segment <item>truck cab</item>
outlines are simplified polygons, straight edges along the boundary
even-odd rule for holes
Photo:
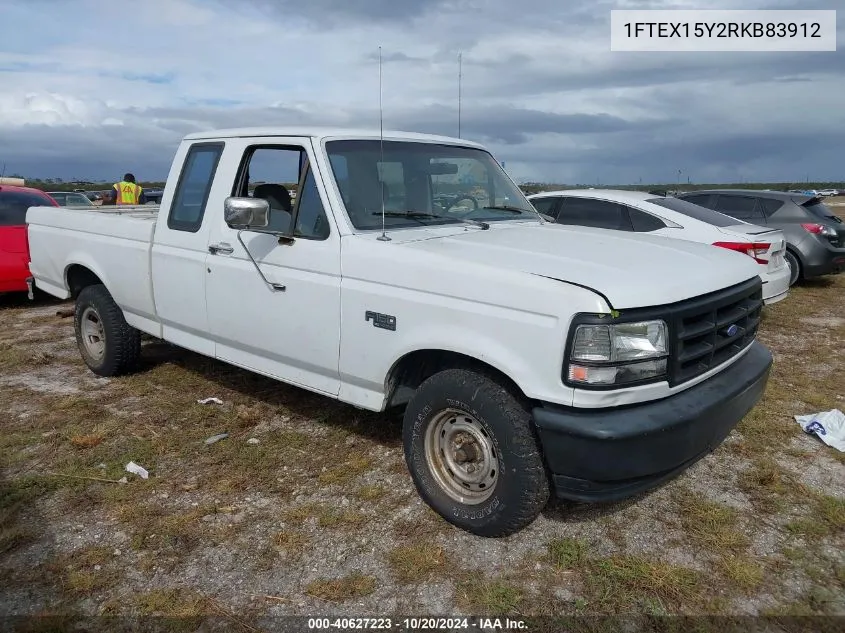
[[[212,131],[185,136],[174,158],[160,204],[93,212],[32,207],[27,215],[33,285],[60,298],[75,298],[77,338],[82,358],[95,374],[114,376],[136,370],[142,331],[199,353],[371,411],[404,407],[403,438],[408,469],[422,498],[449,522],[481,536],[502,536],[526,527],[552,496],[589,502],[622,498],[669,480],[716,447],[763,394],[773,358],[756,339],[763,302],[757,267],[746,257],[713,246],[545,222],[484,146],[461,139],[400,132],[275,128]]]

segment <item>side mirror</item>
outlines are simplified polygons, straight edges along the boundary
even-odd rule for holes
[[[267,200],[260,198],[236,197],[227,197],[224,202],[224,219],[228,226],[234,229],[263,228],[267,227],[269,222],[269,204]]]

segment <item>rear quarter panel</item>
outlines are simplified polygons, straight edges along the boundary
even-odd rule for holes
[[[69,298],[68,272],[72,266],[83,266],[95,274],[104,284],[132,324],[140,319],[154,320],[156,315],[150,272],[150,246],[155,224],[154,217],[123,215],[49,207],[31,207],[27,215],[30,256],[30,269],[38,287],[60,298]]]

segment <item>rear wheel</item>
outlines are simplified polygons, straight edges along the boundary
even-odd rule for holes
[[[550,490],[545,468],[537,440],[533,431],[530,411],[522,400],[494,378],[468,370],[452,369],[435,374],[420,386],[405,411],[403,434],[406,461],[419,494],[427,504],[449,522],[476,535],[498,537],[514,533],[532,523],[549,499]]]
[[[789,283],[790,287],[796,284],[801,277],[801,267],[800,262],[795,254],[788,250],[785,253],[784,257],[790,270],[790,279]]]
[[[77,297],[74,317],[74,321],[77,344],[83,359],[92,372],[101,376],[115,376],[131,372],[137,367],[140,357],[141,338],[140,331],[128,325],[121,310],[103,284],[96,284],[84,288]]]

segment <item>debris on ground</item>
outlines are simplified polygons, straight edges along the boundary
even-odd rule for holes
[[[250,438],[247,440],[247,444],[256,445],[260,442],[258,438],[256,438],[252,437],[254,438]]]
[[[205,444],[210,445],[215,443],[221,440],[228,438],[229,434],[225,432],[210,437],[205,440]]]
[[[796,420],[801,426],[804,431],[809,434],[814,434],[818,437],[826,444],[833,447],[842,452],[845,452],[845,414],[841,411],[837,409],[808,415],[798,416],[794,416]]]
[[[215,404],[222,405],[223,401],[216,397],[210,397],[206,398],[197,400],[197,404]]]
[[[135,474],[139,476],[143,479],[148,479],[149,475],[148,471],[146,469],[130,460],[130,462],[125,467],[126,471]]]
[[[68,308],[66,309],[60,309],[56,312],[56,316],[62,318],[66,318],[73,317],[75,313],[74,308]]]

